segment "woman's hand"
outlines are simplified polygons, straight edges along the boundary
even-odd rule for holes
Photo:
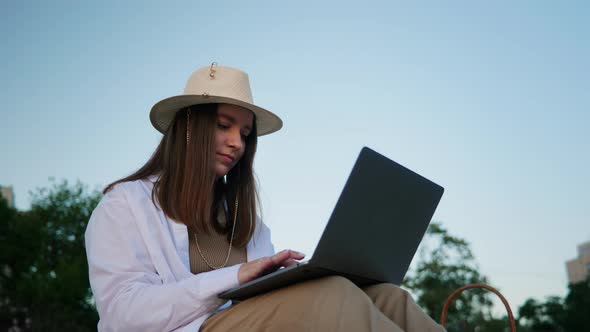
[[[239,283],[242,284],[254,279],[262,275],[266,272],[276,269],[293,265],[297,263],[296,261],[303,259],[305,255],[296,251],[290,250],[284,250],[272,256],[260,258],[250,262],[245,263],[239,268],[238,277]]]

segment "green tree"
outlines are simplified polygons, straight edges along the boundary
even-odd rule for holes
[[[488,283],[487,278],[480,273],[469,245],[466,240],[453,236],[439,223],[431,223],[428,229],[424,240],[419,251],[419,259],[416,265],[409,272],[404,281],[403,286],[410,289],[416,296],[417,303],[435,320],[439,322],[444,303],[448,296],[457,289],[468,284],[477,283]],[[489,292],[481,289],[471,289],[465,291],[455,298],[448,312],[447,328],[454,331],[473,330],[475,326],[482,326],[482,322],[493,319],[490,312],[492,305]],[[483,331],[481,327],[477,330]]]
[[[518,322],[522,331],[549,332],[553,332],[564,331],[560,324],[563,319],[563,307],[562,300],[558,297],[553,296],[548,298],[546,302],[539,302],[533,299],[527,299],[521,306],[518,311]]]
[[[568,293],[564,299],[554,296],[548,297],[544,303],[531,298],[526,300],[524,304],[519,308],[519,315],[518,320],[522,331],[547,332],[567,332],[590,331],[590,278],[585,281],[569,285]]]
[[[45,331],[95,331],[98,317],[93,304],[88,278],[88,269],[84,244],[84,231],[91,213],[101,196],[98,192],[89,192],[80,182],[72,186],[64,181],[51,187],[38,190],[32,197],[32,206],[29,211],[17,212],[0,203],[0,259],[0,304],[1,328],[15,324],[24,330]]]
[[[0,329],[6,331],[12,324],[13,319],[22,320],[26,315],[22,308],[16,304],[14,296],[10,296],[11,292],[14,292],[16,286],[12,278],[14,271],[22,269],[30,259],[30,255],[27,248],[19,249],[19,244],[23,241],[13,235],[20,233],[14,229],[18,227],[23,228],[27,225],[16,223],[17,211],[9,206],[4,198],[0,194]],[[26,231],[21,233],[29,234]]]
[[[585,281],[569,285],[569,290],[564,300],[564,313],[562,323],[562,325],[566,331],[590,331],[590,276]]]

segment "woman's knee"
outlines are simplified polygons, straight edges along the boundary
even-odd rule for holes
[[[333,289],[341,290],[343,289],[358,288],[353,282],[348,279],[344,277],[335,275],[336,276],[329,276],[317,279],[316,278],[317,286],[322,289],[328,289],[326,288]]]
[[[389,283],[381,283],[362,288],[364,289],[362,290],[375,302],[379,300],[386,299],[390,301],[404,302],[411,298],[410,293],[396,285]]]
[[[396,285],[389,283],[378,283],[380,284],[376,284],[369,286],[362,288],[367,292],[385,293],[394,294],[402,296],[410,296],[409,292]]]
[[[303,297],[308,301],[312,302],[319,301],[323,303],[328,303],[333,302],[337,303],[351,297],[364,297],[368,299],[363,291],[347,278],[339,276],[328,276],[299,283],[291,286],[288,292],[299,298]]]
[[[344,290],[358,288],[356,285],[346,278],[339,276],[329,276],[310,280],[293,285],[287,288],[298,292],[303,291],[310,294],[324,295],[331,292],[340,293]]]

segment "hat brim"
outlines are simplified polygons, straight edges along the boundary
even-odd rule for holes
[[[177,111],[190,106],[202,104],[219,103],[230,104],[243,107],[251,111],[255,114],[257,131],[257,135],[261,136],[269,134],[279,130],[282,126],[282,120],[275,114],[263,108],[232,98],[217,96],[189,95],[178,95],[161,100],[153,106],[150,112],[150,121],[155,128],[163,134],[174,119]]]

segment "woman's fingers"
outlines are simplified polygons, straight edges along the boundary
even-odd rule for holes
[[[271,257],[273,262],[275,265],[279,265],[284,261],[290,259],[298,260],[302,259],[306,256],[305,255],[299,252],[292,250],[286,249],[288,250],[283,250]]]
[[[272,266],[272,261],[269,257],[265,257],[259,259],[242,264],[238,272],[238,279],[240,284],[242,284],[256,278],[266,269]]]
[[[286,259],[288,260],[283,261],[281,265],[284,267],[287,267],[295,265],[298,263],[296,260],[290,259]]]
[[[238,277],[240,284],[254,279],[260,276],[271,272],[281,267],[285,267],[295,265],[298,260],[302,259],[306,256],[299,252],[292,250],[283,250],[273,256],[260,258],[254,261],[248,262],[241,266],[238,273]]]

